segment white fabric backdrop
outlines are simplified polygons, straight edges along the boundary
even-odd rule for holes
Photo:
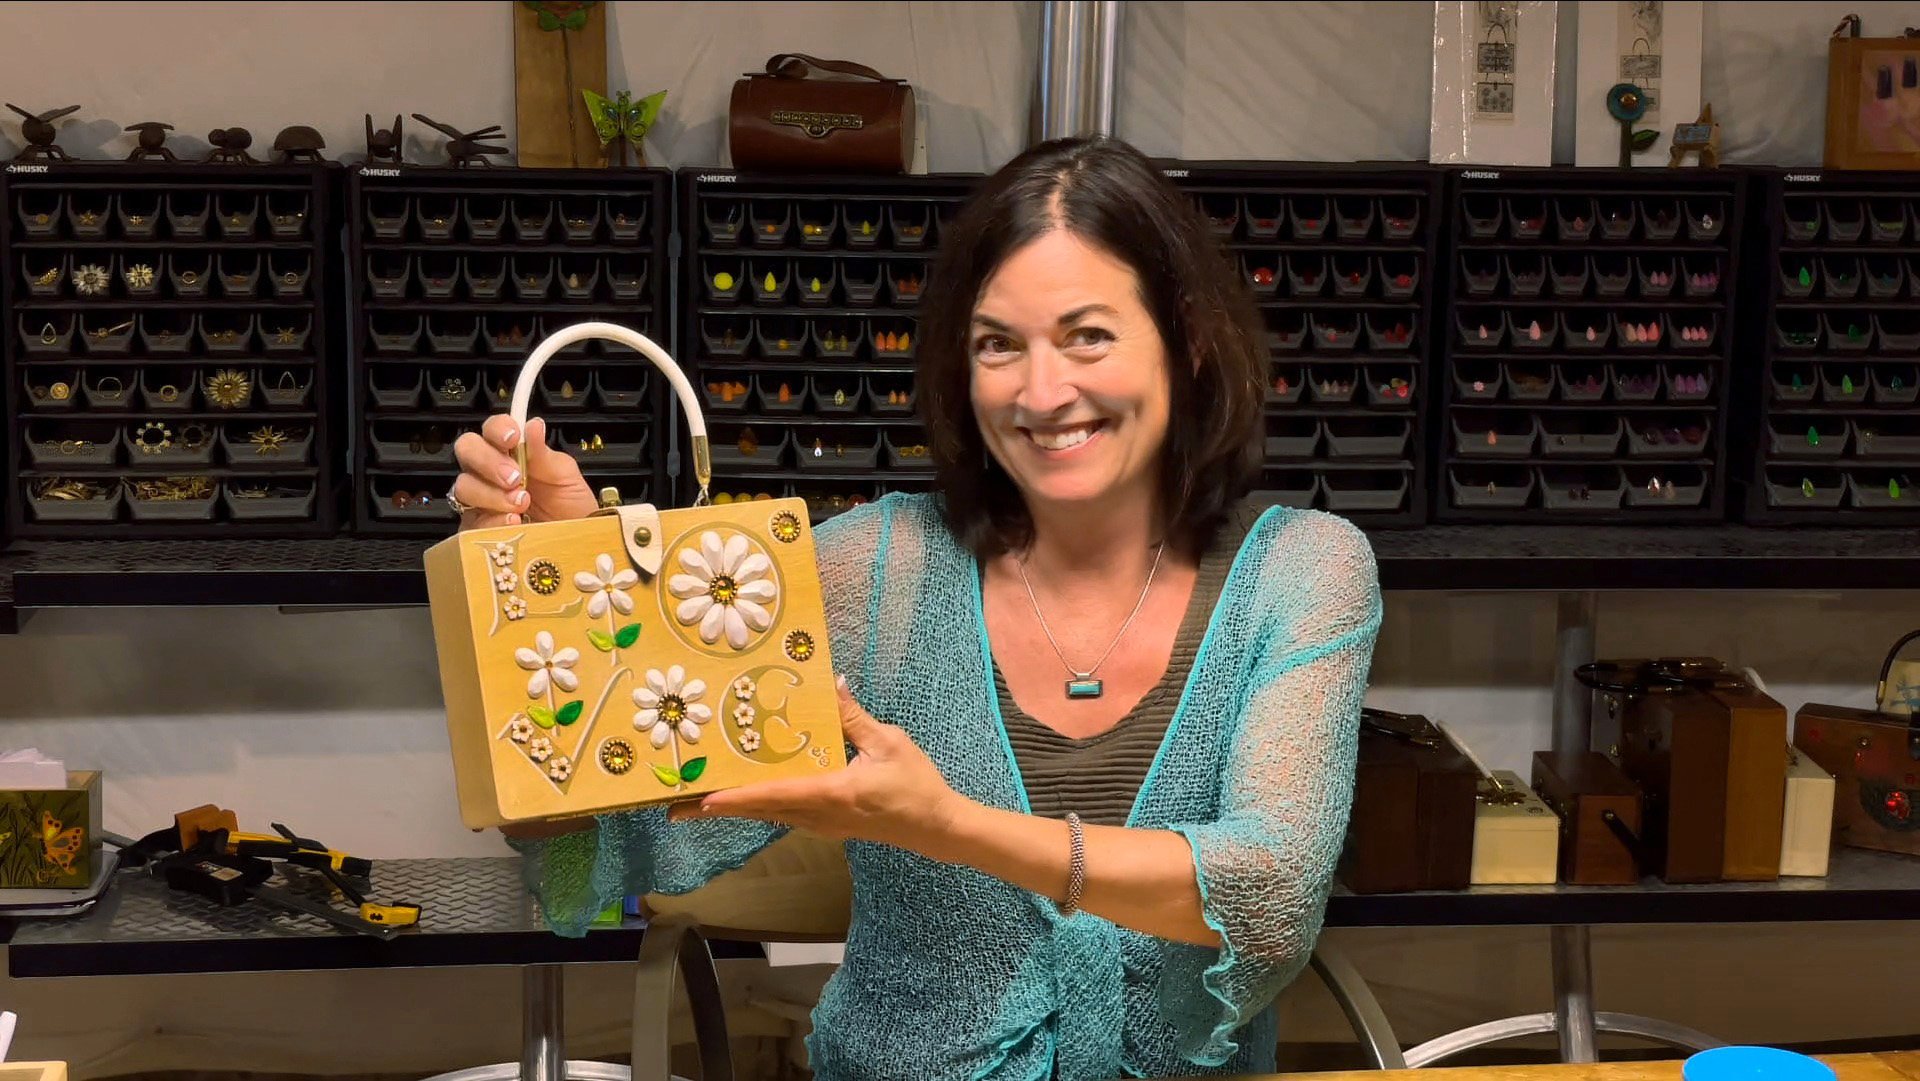
[[[1427,154],[1431,88],[1432,4],[1418,2],[1311,0],[1287,3],[1140,2],[1128,3],[1119,110],[1120,133],[1154,155],[1199,159],[1424,160]],[[1906,26],[1920,24],[1920,2],[1708,2],[1704,16],[1703,100],[1713,103],[1727,161],[1789,165],[1819,164],[1824,127],[1827,36],[1846,13],[1858,12],[1869,36],[1898,36]],[[1563,1],[1560,6],[1554,161],[1572,161],[1571,112],[1578,4]]]

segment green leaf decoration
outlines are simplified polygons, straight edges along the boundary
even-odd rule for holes
[[[542,706],[530,706],[527,711],[529,717],[540,727],[551,729],[556,725],[556,714],[549,708]]]
[[[629,111],[626,123],[626,137],[637,147],[659,117],[667,92],[663,90],[643,98]]]
[[[1634,152],[1643,152],[1651,148],[1657,140],[1660,134],[1659,130],[1647,129],[1641,129],[1634,132],[1631,139],[1631,147]]]
[[[563,18],[560,25],[566,29],[575,30],[583,28],[587,20],[587,14],[585,10],[579,10]]]
[[[681,779],[686,782],[696,782],[704,772],[707,761],[706,757],[700,757],[689,760],[681,767],[680,774]]]
[[[615,648],[615,638],[604,631],[597,629],[589,629],[586,635],[594,647],[603,652],[609,652]]]
[[[537,20],[539,29],[546,31],[559,30],[562,24],[559,18],[549,12],[541,11]]]
[[[559,709],[556,715],[556,719],[559,725],[567,726],[577,722],[580,718],[584,709],[584,702],[576,700],[568,702]]]
[[[676,787],[682,783],[682,775],[671,767],[655,764],[650,767],[657,779],[664,785],[671,787]]]
[[[633,647],[637,642],[641,632],[641,626],[638,622],[620,627],[614,639],[619,648],[625,649]]]

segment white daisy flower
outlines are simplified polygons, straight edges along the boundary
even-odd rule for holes
[[[504,616],[510,621],[516,621],[525,617],[527,613],[527,605],[523,598],[515,596],[509,596],[502,605]]]
[[[738,651],[748,646],[750,632],[765,632],[773,622],[768,607],[777,597],[777,585],[772,576],[773,563],[765,553],[749,553],[749,543],[743,535],[735,534],[723,542],[715,531],[703,533],[699,550],[681,549],[679,560],[684,573],[672,576],[668,590],[681,601],[675,612],[682,625],[698,624],[701,639],[711,646],[724,635],[729,646]]]
[[[496,567],[508,567],[513,564],[515,555],[513,545],[509,542],[501,542],[487,546],[490,557]]]
[[[545,694],[551,686],[570,693],[578,688],[578,677],[570,670],[580,657],[579,651],[571,646],[555,652],[555,641],[550,633],[543,630],[536,635],[534,649],[522,647],[515,651],[515,660],[520,667],[533,673],[528,681],[527,692],[529,698],[537,698]]]
[[[741,704],[734,709],[733,717],[736,724],[741,727],[751,727],[756,721],[756,712],[753,706],[746,704]]]
[[[739,745],[742,751],[750,753],[758,749],[761,743],[761,737],[757,731],[749,729],[741,732],[738,737]]]
[[[559,756],[553,758],[547,765],[547,775],[556,782],[564,782],[571,774],[571,761],[565,756]]]
[[[712,720],[712,709],[700,701],[707,688],[702,680],[687,680],[683,666],[673,665],[664,673],[656,669],[646,672],[646,685],[632,692],[632,701],[641,708],[632,716],[635,729],[646,732],[654,749],[664,748],[676,732],[688,743],[697,743],[700,737],[700,726]]]
[[[494,574],[494,582],[497,590],[502,593],[511,593],[517,584],[517,576],[513,570],[506,568],[501,568]]]
[[[530,758],[536,762],[545,762],[552,756],[554,748],[550,738],[542,736],[533,739],[529,744],[528,753]]]
[[[534,725],[524,717],[516,717],[509,725],[508,733],[511,740],[517,743],[526,743],[530,741],[534,732]]]
[[[732,692],[736,698],[743,702],[751,701],[757,691],[756,682],[749,677],[743,675],[735,680],[732,685]]]
[[[623,568],[616,573],[613,557],[603,553],[597,557],[595,567],[597,573],[577,572],[573,583],[581,592],[595,594],[588,602],[587,611],[588,617],[597,619],[605,616],[610,606],[621,615],[631,615],[636,605],[626,591],[639,583],[638,573],[630,568]]]

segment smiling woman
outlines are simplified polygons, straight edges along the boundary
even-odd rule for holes
[[[1175,543],[1196,550],[1217,527],[1260,468],[1259,427],[1267,365],[1256,310],[1187,200],[1132,149],[1109,143],[1011,164],[988,182],[946,236],[926,299],[920,387],[944,497],[968,546],[991,555],[1030,543],[1036,497],[1064,506],[1129,491],[1168,525]]]
[[[939,478],[935,494],[893,495],[823,523],[815,538],[845,735],[857,754],[845,771],[718,792],[693,802],[512,834],[549,922],[575,935],[622,894],[686,894],[739,867],[789,832],[843,842],[854,898],[845,962],[825,989],[807,1046],[819,1079],[1080,1079],[1271,1071],[1276,1046],[1271,1001],[1305,966],[1317,935],[1349,812],[1359,709],[1381,616],[1377,572],[1364,538],[1340,518],[1244,503],[1257,463],[1265,361],[1250,304],[1192,208],[1134,149],[1110,140],[1066,140],[1033,147],[991,177],[949,228],[926,294],[919,395]],[[502,416],[459,444],[466,526],[587,515],[595,504],[570,456],[548,448],[531,420],[526,477],[507,457],[521,433]],[[633,721],[653,739],[693,720],[692,692],[664,674]],[[528,656],[558,680],[562,657]],[[697,608],[706,593],[674,590]],[[712,921],[750,927],[750,915]]]

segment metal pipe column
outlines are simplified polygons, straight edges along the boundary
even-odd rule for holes
[[[1084,71],[1089,50],[1088,37],[1090,22],[1084,0],[1047,0],[1042,6],[1041,52],[1039,57],[1040,95],[1040,141],[1046,141],[1079,133],[1084,115]]]

